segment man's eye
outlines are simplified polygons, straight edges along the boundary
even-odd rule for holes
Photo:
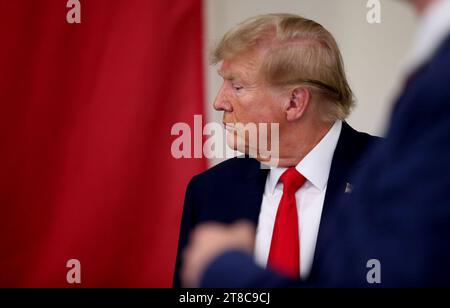
[[[234,89],[238,91],[244,88],[241,86],[233,85],[233,89]]]

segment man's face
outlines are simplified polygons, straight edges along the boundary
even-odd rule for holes
[[[218,93],[213,106],[216,110],[224,112],[223,120],[224,124],[228,131],[227,142],[232,149],[240,151],[249,154],[249,144],[248,135],[242,129],[242,124],[247,126],[254,125],[259,128],[258,123],[280,123],[283,119],[281,95],[276,93],[265,81],[260,72],[262,57],[259,52],[255,51],[236,56],[228,60],[224,60],[219,71],[224,81],[222,86]],[[258,134],[259,138],[270,139],[270,135],[258,128]]]

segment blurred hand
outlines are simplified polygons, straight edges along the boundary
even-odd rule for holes
[[[255,229],[252,223],[241,221],[229,226],[216,223],[209,223],[201,225],[195,229],[192,233],[190,241],[183,254],[183,266],[181,270],[181,279],[183,287],[194,288],[199,286],[202,277],[206,268],[214,259],[227,250],[241,250],[250,254],[253,252],[255,240]]]

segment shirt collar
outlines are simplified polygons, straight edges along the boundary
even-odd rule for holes
[[[332,161],[333,155],[339,139],[342,127],[342,121],[337,120],[329,131],[315,147],[297,164],[296,168],[306,179],[310,183],[318,189],[322,191],[326,188],[327,184]],[[267,185],[268,185],[269,192],[273,194],[281,176],[287,168],[276,167],[272,167],[269,172]]]

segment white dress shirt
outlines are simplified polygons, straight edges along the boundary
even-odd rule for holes
[[[450,33],[450,0],[438,0],[429,7],[420,19],[419,29],[413,44],[412,49],[403,66],[403,74],[407,77],[433,56],[442,43]]]
[[[304,158],[295,168],[306,178],[306,183],[295,193],[299,223],[300,255],[300,277],[305,280],[309,275],[312,265],[322,212],[333,155],[342,129],[342,122],[337,120],[330,130],[322,139]],[[263,267],[266,267],[269,254],[273,230],[277,211],[283,192],[283,184],[278,180],[287,168],[274,167],[270,169],[266,182],[256,234],[255,253],[255,257],[256,263]]]

